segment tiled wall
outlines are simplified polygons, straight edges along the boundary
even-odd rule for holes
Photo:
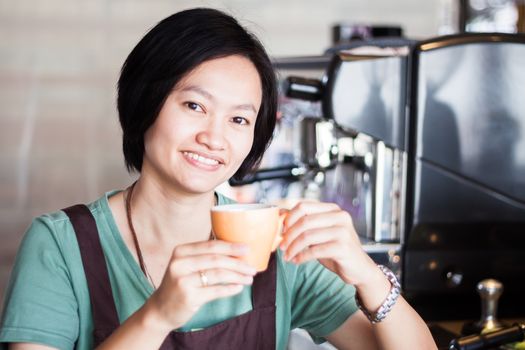
[[[120,66],[131,48],[152,25],[169,14],[184,8],[196,6],[213,6],[229,11],[261,37],[271,55],[318,54],[329,45],[330,27],[334,22],[400,23],[410,37],[429,37],[437,32],[438,0],[329,0],[325,1],[303,0],[231,0],[227,1],[109,0],[0,0],[0,298],[3,292],[20,239],[33,216],[75,203],[94,200],[107,190],[119,188],[130,182],[130,176],[125,171],[120,150],[120,135],[115,108],[115,86]]]

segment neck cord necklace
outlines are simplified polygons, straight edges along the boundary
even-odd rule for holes
[[[127,195],[125,199],[126,206],[126,210],[128,225],[132,234],[134,244],[140,267],[144,274],[150,282],[155,290],[157,288],[153,280],[146,267],[137,237],[137,235],[133,225],[131,213],[131,203],[133,191],[136,184],[135,181],[128,189]]]
[[[140,267],[144,274],[156,290],[157,288],[152,278],[147,269],[138,240],[136,232],[133,225],[131,209],[131,203],[133,191],[135,186],[137,182],[136,181],[128,188],[127,193],[125,196],[125,203],[128,225],[132,234],[134,244]],[[210,234],[211,241],[216,239],[213,229]],[[218,201],[215,196],[214,200],[216,205]]]

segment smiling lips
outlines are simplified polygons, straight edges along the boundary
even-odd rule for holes
[[[214,167],[218,165],[224,163],[220,160],[206,157],[192,152],[191,152],[186,151],[182,152],[185,157],[195,162],[197,162],[203,165]]]

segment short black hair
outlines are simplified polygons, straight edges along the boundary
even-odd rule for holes
[[[270,60],[263,46],[255,36],[240,25],[233,17],[216,9],[204,8],[195,8],[176,13],[164,19],[151,29],[140,41],[131,52],[123,65],[118,83],[118,91],[117,104],[120,122],[123,132],[123,152],[128,171],[141,171],[144,153],[144,136],[147,130],[155,121],[166,99],[178,82],[197,66],[206,61],[233,55],[240,55],[250,60],[258,71],[262,86],[262,101],[256,120],[253,145],[249,153],[233,177],[237,179],[243,178],[247,173],[258,165],[271,140],[276,122],[277,104],[277,88],[275,74]]]

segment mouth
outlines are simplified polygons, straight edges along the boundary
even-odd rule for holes
[[[211,166],[217,166],[220,164],[224,164],[224,162],[222,159],[215,157],[211,157],[207,155],[206,156],[192,152],[188,151],[182,151],[183,155],[187,158],[204,165]]]

